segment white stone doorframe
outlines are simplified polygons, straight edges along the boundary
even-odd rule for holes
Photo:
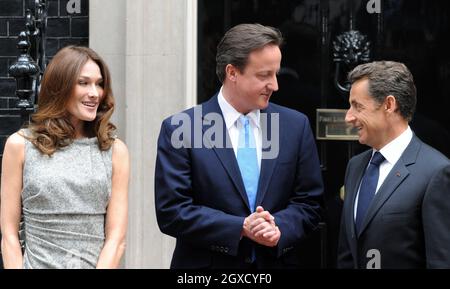
[[[122,263],[123,268],[169,268],[175,242],[173,238],[162,234],[159,230],[156,222],[154,200],[154,169],[156,157],[156,144],[162,120],[172,114],[197,104],[197,0],[96,0],[89,2],[90,47],[97,51],[107,62],[111,70],[116,106],[113,121],[118,127],[118,135],[128,146],[130,152],[131,168],[129,199],[129,216],[126,253]]]

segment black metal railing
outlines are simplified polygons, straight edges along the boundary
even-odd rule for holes
[[[47,19],[47,5],[46,0],[34,0],[34,6],[26,10],[26,25],[25,30],[20,32],[18,39],[17,47],[19,51],[19,55],[16,62],[9,67],[9,75],[15,78],[16,82],[16,89],[15,96],[19,99],[16,103],[15,107],[5,108],[1,108],[1,114],[6,115],[21,115],[22,124],[28,121],[30,115],[35,111],[41,78],[46,66],[45,50],[45,46]]]
[[[34,0],[34,7],[30,7],[26,11],[26,25],[25,30],[19,33],[17,47],[19,51],[19,55],[16,62],[9,67],[9,75],[15,78],[16,82],[16,88],[15,95],[18,99],[14,107],[4,108],[0,108],[0,115],[5,115],[15,117],[20,117],[20,121],[19,126],[15,129],[19,129],[24,123],[28,122],[31,114],[34,113],[37,107],[37,100],[41,79],[46,66],[46,46],[45,41],[46,37],[47,15],[47,0]],[[19,231],[21,243],[23,245],[23,230]],[[4,268],[1,259],[1,250],[0,253],[0,268]]]

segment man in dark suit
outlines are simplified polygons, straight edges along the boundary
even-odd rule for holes
[[[358,128],[359,142],[373,148],[352,158],[348,164],[345,179],[345,198],[342,217],[338,250],[338,267],[343,268],[450,268],[450,161],[443,155],[417,138],[411,130],[408,124],[414,113],[416,102],[416,89],[410,71],[401,63],[389,61],[381,61],[359,65],[349,73],[349,79],[352,84],[349,100],[350,106],[345,120]]]
[[[219,92],[205,103],[164,120],[158,141],[155,181],[155,197],[157,220],[161,231],[177,239],[171,265],[172,268],[277,268],[296,267],[299,261],[296,255],[299,242],[309,232],[316,228],[320,219],[320,207],[323,187],[316,147],[307,117],[303,114],[290,109],[269,103],[270,96],[278,87],[276,75],[280,68],[282,35],[277,29],[257,24],[241,24],[230,29],[224,36],[218,46],[216,72],[223,85]]]

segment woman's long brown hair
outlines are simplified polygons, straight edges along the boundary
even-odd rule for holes
[[[42,81],[38,101],[38,108],[36,113],[34,113],[28,127],[32,135],[26,136],[42,153],[51,156],[55,151],[72,143],[75,137],[75,130],[69,119],[70,116],[66,108],[68,101],[73,94],[82,68],[89,60],[93,61],[99,66],[103,80],[103,96],[97,110],[96,118],[90,122],[85,121],[85,132],[88,137],[97,137],[100,150],[108,150],[114,141],[114,132],[116,127],[109,121],[114,109],[114,100],[112,94],[110,73],[106,64],[98,54],[90,48],[78,46],[67,46],[59,51],[53,58],[45,70]]]

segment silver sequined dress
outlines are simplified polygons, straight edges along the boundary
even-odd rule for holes
[[[105,151],[99,150],[96,138],[77,139],[70,145],[57,151],[50,157],[41,153],[31,142],[25,140],[25,159],[23,171],[23,182],[22,201],[24,225],[25,250],[23,262],[24,268],[95,268],[101,250],[105,240],[105,215],[111,191],[112,161],[112,149]]]

